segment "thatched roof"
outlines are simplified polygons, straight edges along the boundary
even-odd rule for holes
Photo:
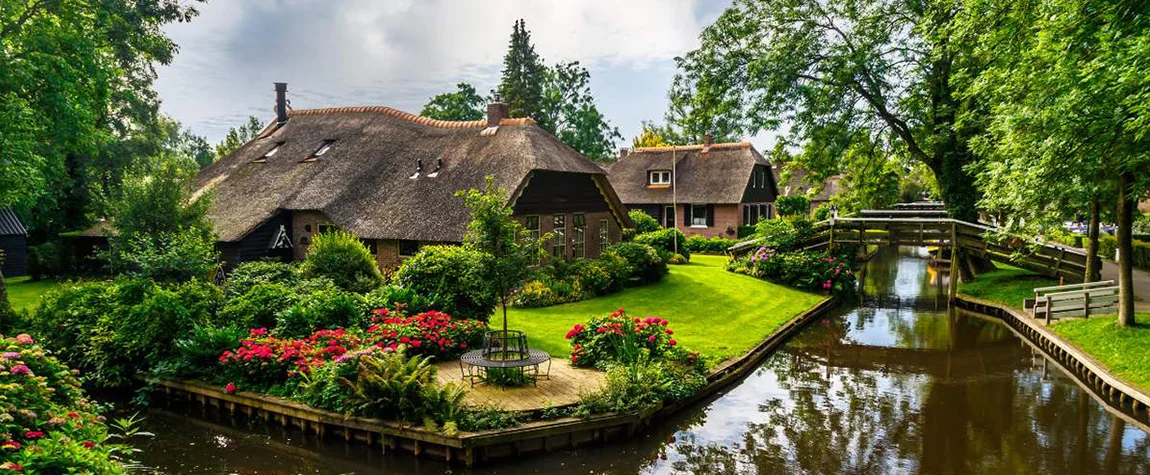
[[[769,162],[748,142],[736,143],[718,143],[710,145],[705,151],[702,145],[675,146],[672,153],[672,147],[655,147],[637,148],[608,167],[608,178],[624,204],[651,204],[672,202],[671,188],[648,187],[648,170],[672,170],[672,156],[675,156],[675,170],[677,174],[675,195],[678,201],[686,203],[741,203],[755,165],[771,166]],[[774,180],[770,179],[770,187],[777,192]]]
[[[782,165],[775,165],[772,169],[776,179],[780,185],[780,194],[786,196],[805,196],[812,202],[827,201],[842,190],[840,184],[843,175],[832,175],[823,182],[812,181],[809,171],[803,168],[793,167],[790,171],[790,179],[784,182],[781,177],[784,171]],[[817,194],[811,196],[811,191],[817,188]]]
[[[486,121],[453,122],[428,119],[385,107],[352,107],[290,111],[288,123],[279,128],[270,125],[255,139],[203,170],[196,179],[197,194],[212,189],[215,197],[209,213],[220,241],[236,241],[282,210],[317,210],[337,225],[364,239],[402,239],[461,242],[470,216],[461,199],[453,196],[460,189],[483,188],[485,176],[493,176],[496,185],[506,190],[509,201],[533,170],[544,170],[598,176],[601,183],[604,171],[527,119],[503,119],[498,127],[486,128]],[[309,159],[328,140],[332,147],[319,158]],[[423,169],[417,178],[411,178],[421,160]],[[442,168],[435,177],[429,176],[442,160]],[[257,163],[273,147],[276,153]],[[622,209],[617,201],[611,207]]]

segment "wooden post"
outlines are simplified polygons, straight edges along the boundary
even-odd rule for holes
[[[1046,314],[1045,321],[1047,326],[1049,326],[1051,322],[1052,304],[1052,300],[1049,294],[1045,296],[1046,307],[1046,311],[1045,309]]]
[[[833,218],[830,223],[829,234],[829,244],[828,251],[833,252],[834,248],[834,237],[835,223]]]
[[[1084,318],[1089,318],[1090,312],[1090,293],[1089,289],[1085,289],[1084,294]]]
[[[951,263],[949,273],[948,298],[948,302],[953,302],[956,298],[959,273],[956,273],[956,265],[958,262],[958,255],[957,236],[956,225],[952,220],[951,227]]]

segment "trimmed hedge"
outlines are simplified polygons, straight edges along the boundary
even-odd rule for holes
[[[690,251],[686,246],[687,239],[684,233],[676,229],[666,228],[657,231],[639,234],[631,241],[638,244],[644,244],[650,246],[656,250],[663,261],[669,263],[674,254],[677,246],[678,253],[688,260],[690,259]]]
[[[705,254],[725,254],[730,247],[738,243],[740,241],[716,237],[708,238],[698,235],[689,237],[686,241],[686,249],[692,253]]]

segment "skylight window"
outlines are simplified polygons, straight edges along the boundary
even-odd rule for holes
[[[284,142],[277,142],[272,148],[253,161],[258,163],[262,163],[266,162],[266,159],[276,154],[281,146],[282,146]]]
[[[316,161],[321,157],[328,152],[333,145],[336,140],[325,140],[323,143],[311,156],[303,161]]]

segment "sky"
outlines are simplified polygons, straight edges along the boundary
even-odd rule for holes
[[[162,101],[161,110],[213,143],[219,141],[230,127],[244,123],[250,114],[268,122],[273,116],[273,81],[288,82],[288,98],[295,109],[355,105],[385,105],[415,113],[435,94],[453,91],[457,82],[469,82],[484,95],[497,85],[514,20],[525,19],[537,51],[549,65],[559,61],[578,61],[591,71],[591,88],[600,110],[623,134],[625,145],[639,132],[641,120],[661,120],[667,108],[667,91],[675,74],[674,58],[698,46],[698,34],[728,6],[731,0],[482,0],[213,0],[199,6],[200,15],[189,23],[168,25],[165,30],[181,49],[171,64],[160,68],[156,87]],[[761,151],[769,146],[761,140],[754,140]]]

